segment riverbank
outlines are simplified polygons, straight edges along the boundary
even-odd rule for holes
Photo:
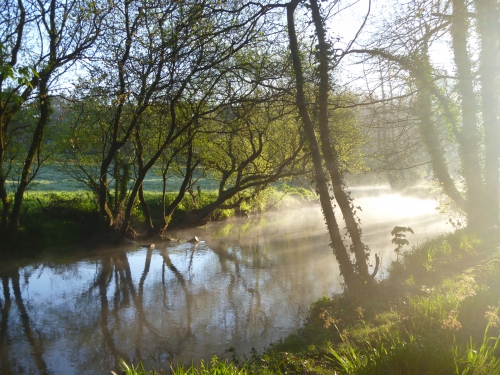
[[[330,297],[324,297],[313,303],[303,327],[293,334],[271,345],[265,353],[249,359],[234,354],[234,362],[212,360],[210,364],[197,364],[187,368],[175,368],[175,374],[232,374],[251,373],[274,374],[282,373],[343,374],[500,374],[500,269],[499,232],[494,231],[478,236],[462,230],[433,240],[400,255],[399,259],[390,266],[388,278],[380,282],[370,291],[347,296],[341,294]],[[139,367],[135,369],[131,367],[125,369],[126,374],[155,374]]]
[[[90,192],[82,191],[41,191],[39,192],[28,192],[25,197],[21,218],[22,226],[16,238],[3,246],[7,248],[15,249],[14,256],[23,255],[27,256],[38,253],[46,249],[61,251],[69,247],[74,248],[76,243],[81,248],[95,248],[101,246],[108,246],[118,239],[113,233],[103,227],[97,203],[94,197]],[[211,221],[218,221],[229,220],[235,217],[256,215],[275,210],[286,210],[312,204],[316,199],[311,191],[301,188],[295,188],[284,185],[277,187],[271,187],[263,191],[253,199],[243,202],[236,208],[220,208],[214,211],[210,218]],[[172,215],[167,230],[163,233],[163,237],[169,237],[168,231],[173,229],[185,228],[187,218],[192,211],[210,204],[217,199],[217,191],[207,190],[196,196],[186,195]],[[153,217],[159,218],[163,217],[162,194],[158,192],[145,192],[144,196]],[[145,232],[144,224],[145,216],[139,204],[134,207],[131,226],[137,237],[144,238]],[[166,193],[166,206],[178,196],[176,192]],[[161,228],[164,224],[159,221],[153,223],[156,228]]]
[[[95,197],[90,192],[81,190],[43,190],[26,192],[20,221],[22,226],[14,239],[0,245],[5,250],[3,255],[30,256],[37,254],[46,249],[52,249],[59,252],[67,248],[73,248],[77,245],[82,248],[94,248],[102,246],[108,246],[119,240],[115,232],[104,225]],[[208,221],[223,221],[238,217],[248,217],[274,211],[287,211],[302,207],[318,206],[316,197],[312,191],[282,184],[265,189],[252,199],[243,202],[236,208],[221,208],[214,210]],[[186,194],[170,218],[167,230],[162,233],[163,237],[169,237],[169,231],[185,228],[194,228],[189,223],[190,213],[213,203],[217,198],[217,190],[203,190],[201,194],[192,195]],[[164,225],[162,196],[161,192],[145,191],[144,197],[148,205],[154,226],[158,233]],[[147,230],[144,224],[145,216],[140,205],[136,204],[132,212],[130,239],[145,239]],[[392,192],[387,185],[368,186],[358,186],[351,189],[358,198],[373,195],[384,195]],[[436,196],[429,185],[420,185],[394,194],[428,199]],[[177,198],[177,192],[167,192],[164,205],[168,205]],[[228,201],[226,207],[236,202],[238,198]],[[154,242],[162,239],[157,234]],[[363,213],[371,210],[363,207]],[[7,249],[15,249],[14,253]]]

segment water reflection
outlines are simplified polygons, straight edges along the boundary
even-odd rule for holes
[[[6,374],[101,374],[109,374],[109,370],[118,367],[121,358],[129,362],[143,361],[147,367],[211,357],[232,347],[239,353],[250,353],[252,346],[261,351],[264,345],[298,328],[311,300],[340,289],[338,270],[328,245],[328,239],[319,209],[302,209],[289,215],[275,214],[240,222],[218,223],[186,233],[180,232],[171,235],[181,238],[200,237],[203,241],[197,244],[163,243],[155,249],[119,248],[68,261],[56,260],[29,265],[3,264],[0,268],[1,289],[0,308],[0,374]],[[389,234],[393,223],[412,226],[417,233],[426,226],[429,235],[442,230],[442,224],[436,225],[437,216],[408,216],[414,222],[401,222],[405,217],[386,219],[379,209],[379,215],[363,217],[366,242],[388,261],[393,252]],[[361,197],[360,204],[376,204]]]
[[[9,324],[12,325],[16,319],[20,325],[18,333],[24,335],[32,355],[35,367],[40,374],[49,374],[47,365],[43,357],[43,349],[42,340],[33,328],[34,325],[29,315],[22,297],[20,283],[20,277],[19,270],[11,268],[1,274],[3,294],[4,299],[2,302],[2,316],[0,326],[0,340],[1,346],[0,365],[1,373],[6,374],[19,373],[11,368],[22,366],[11,362],[8,357],[7,346],[16,341],[10,339],[7,332]],[[11,287],[14,296],[14,300],[18,315],[17,317],[11,316],[12,306]]]

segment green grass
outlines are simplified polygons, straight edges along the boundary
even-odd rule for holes
[[[49,247],[65,247],[81,242],[97,231],[98,218],[96,202],[89,193],[84,191],[62,192],[39,192],[27,191],[24,199],[20,219],[22,227],[19,234],[23,237],[23,247],[31,247],[33,251]]]
[[[498,346],[500,337],[490,337],[488,333],[489,325],[485,330],[483,342],[477,345],[472,340],[466,345],[455,342],[438,341],[434,338],[418,336],[407,334],[405,338],[393,335],[386,339],[381,339],[377,341],[367,341],[362,345],[351,345],[347,342],[345,347],[339,350],[331,346],[327,349],[330,355],[324,356],[332,362],[341,373],[350,374],[434,374],[500,374],[500,361],[498,357]]]
[[[169,367],[168,373],[174,375],[236,375],[259,374],[265,375],[274,373],[264,367],[251,362],[246,362],[241,365],[238,365],[231,361],[219,359],[218,357],[214,356],[208,364],[201,360],[199,364],[193,364],[189,367],[181,366],[175,368]],[[153,369],[148,371],[144,367],[141,362],[135,366],[122,362],[121,367],[123,375],[155,375],[166,374],[164,370],[157,371]]]
[[[35,252],[48,248],[64,248],[93,239],[97,239],[104,234],[98,224],[102,222],[95,197],[87,190],[83,184],[76,181],[55,165],[46,165],[41,168],[37,177],[31,184],[24,197],[20,220],[21,228],[15,242],[16,248],[23,248]],[[277,184],[261,192],[254,199],[243,203],[239,209],[218,209],[211,216],[210,220],[224,220],[240,215],[260,214],[269,210],[290,208],[314,198],[311,192],[301,188],[294,188],[282,183]],[[195,199],[187,193],[169,221],[170,228],[182,224],[187,214],[214,201],[217,197],[218,182],[213,179],[202,177],[195,183],[201,187],[201,195],[196,194]],[[151,211],[155,227],[160,228],[163,224],[162,190],[163,186],[160,171],[155,169],[150,172],[144,182],[145,196]],[[176,198],[183,179],[181,175],[171,175],[167,181],[166,205],[168,205]],[[132,214],[132,225],[140,234],[144,217],[137,199]],[[10,190],[11,202],[14,197],[14,190]],[[9,188],[16,184],[12,181],[8,181]],[[239,199],[236,197],[225,203],[231,203]],[[109,189],[113,190],[113,183]]]
[[[448,236],[439,238],[410,251],[391,268],[392,272],[389,278],[378,285],[366,295],[325,297],[313,304],[306,325],[298,333],[283,340],[270,349],[276,352],[293,350],[310,359],[312,354],[305,349],[312,345],[316,349],[318,361],[343,374],[500,374],[499,328],[500,286],[500,254],[496,248],[482,246],[479,238],[462,231]]]
[[[51,190],[43,191],[29,190],[25,195],[20,218],[21,226],[18,237],[22,240],[17,242],[16,248],[21,248],[27,249],[31,252],[37,252],[43,249],[66,249],[80,243],[87,243],[91,241],[99,241],[99,237],[106,235],[102,231],[101,222],[96,199],[90,192],[81,190],[67,191],[57,191]],[[309,193],[286,187],[267,188],[255,198],[243,204],[240,209],[218,209],[212,215],[211,220],[224,220],[239,215],[245,215],[262,213],[272,209],[285,209],[295,206],[301,202],[307,202]],[[195,199],[187,193],[169,222],[170,227],[181,225],[187,213],[213,202],[217,197],[217,192],[213,190],[202,190],[201,196],[197,194]],[[163,222],[162,193],[146,190],[145,197],[151,211],[155,227],[160,228]],[[144,215],[137,200],[132,215],[132,225],[140,230]],[[166,197],[166,205],[170,204],[177,196],[177,192],[167,192]],[[232,203],[236,198],[226,203]]]

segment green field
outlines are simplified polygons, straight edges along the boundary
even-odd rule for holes
[[[46,166],[41,168],[38,174],[29,187],[29,190],[40,192],[57,191],[66,191],[71,192],[75,191],[86,190],[86,186],[58,168],[51,166]],[[161,172],[157,169],[153,169],[147,176],[144,182],[145,190],[152,192],[162,192],[163,186]],[[183,177],[179,175],[169,175],[167,182],[167,191],[177,191],[183,182]],[[218,189],[218,180],[203,177],[195,184],[201,186],[202,190],[214,190]],[[16,182],[11,180],[6,182],[11,189],[15,189]],[[110,187],[114,186],[112,181]],[[195,175],[195,179],[198,177]]]

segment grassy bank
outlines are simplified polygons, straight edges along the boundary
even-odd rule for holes
[[[29,191],[25,196],[20,220],[22,227],[18,235],[19,241],[17,248],[22,247],[29,248],[34,251],[46,248],[64,248],[73,246],[78,243],[101,242],[104,234],[100,232],[100,218],[97,203],[94,196],[90,192],[80,191]],[[259,194],[256,198],[244,203],[237,209],[218,209],[213,214],[211,220],[226,220],[236,216],[258,214],[276,209],[284,210],[305,203],[314,198],[310,192],[303,189],[295,189],[285,185],[267,189]],[[193,197],[187,193],[170,220],[169,227],[174,228],[183,224],[183,220],[190,211],[204,206],[216,200],[217,196],[217,191],[204,190],[202,194]],[[152,217],[157,221],[153,224],[158,228],[162,226],[161,218],[163,217],[162,196],[161,192],[145,192],[145,198],[150,208]],[[144,215],[137,201],[133,211],[132,224],[140,234]],[[167,207],[177,196],[178,192],[169,192],[166,196],[166,203]]]
[[[321,298],[312,305],[303,327],[295,333],[271,345],[263,355],[248,362],[225,362],[214,359],[210,364],[200,364],[173,370],[177,374],[293,374],[297,373],[314,374],[500,374],[500,256],[497,232],[491,232],[480,237],[463,231],[459,231],[451,235],[440,237],[417,248],[400,255],[399,261],[392,264],[389,277],[367,292],[348,296],[340,295]],[[129,375],[149,373],[140,367],[127,367],[124,372]]]

